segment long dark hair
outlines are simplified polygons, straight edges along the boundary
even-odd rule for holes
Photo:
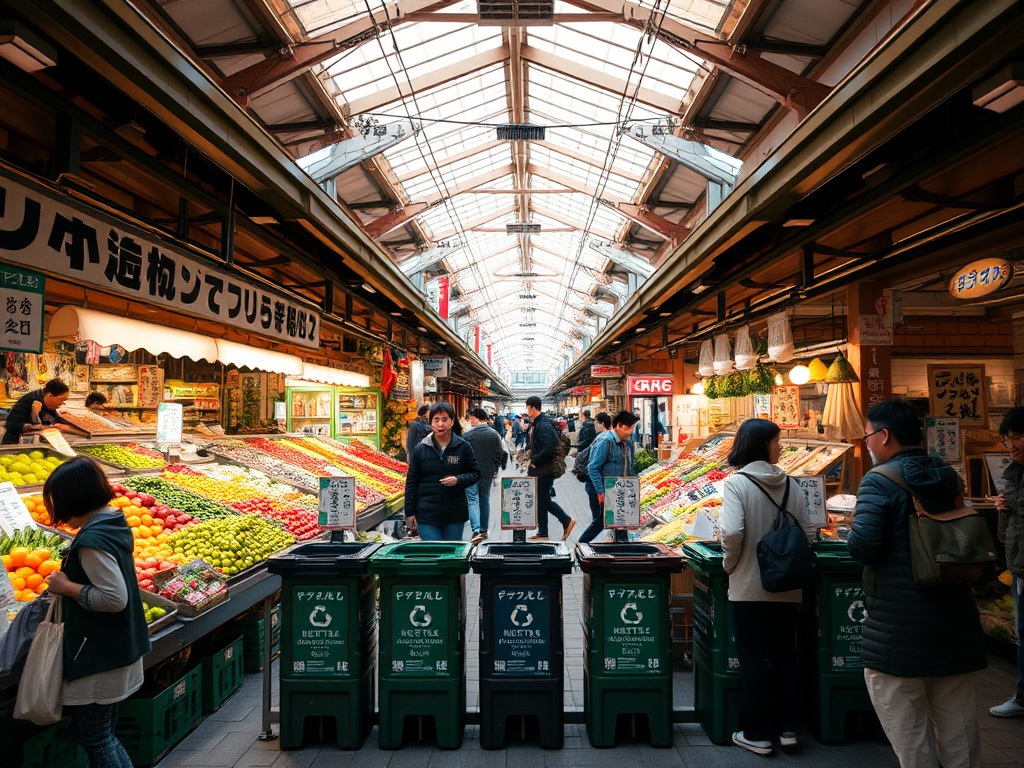
[[[756,461],[770,461],[770,449],[769,445],[781,432],[780,427],[772,421],[765,419],[748,419],[742,423],[737,431],[733,441],[733,445],[728,457],[729,466],[740,467]]]
[[[66,523],[73,518],[82,516],[106,506],[115,495],[101,467],[91,458],[84,456],[77,456],[56,467],[47,479],[44,485],[42,495],[51,523]]]

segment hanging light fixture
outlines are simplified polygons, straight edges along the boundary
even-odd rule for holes
[[[704,386],[703,382],[698,380],[690,389],[690,393],[700,395],[704,394]]]
[[[781,374],[782,373],[776,373],[775,376],[775,385],[777,386],[781,386],[784,384],[784,380]]]
[[[809,367],[802,364],[798,364],[791,369],[788,374],[790,382],[795,385],[802,385],[808,383],[811,375]]]
[[[854,383],[859,382],[859,378],[856,373],[853,367],[841,352],[828,369],[825,379],[826,383]]]
[[[827,375],[828,369],[824,362],[818,357],[816,357],[807,365],[810,373],[810,381],[816,383],[824,380],[826,375]]]

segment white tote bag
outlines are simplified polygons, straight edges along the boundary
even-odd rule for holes
[[[63,639],[64,631],[61,612],[61,596],[54,596],[45,618],[40,624],[32,641],[18,688],[14,718],[28,720],[40,726],[58,722],[62,715],[63,657]]]

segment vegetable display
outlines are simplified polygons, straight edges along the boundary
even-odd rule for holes
[[[160,453],[133,442],[124,444],[89,444],[76,446],[77,452],[114,465],[128,469],[158,469],[167,465]]]
[[[48,587],[47,579],[52,573],[60,568],[60,551],[67,544],[66,540],[58,535],[27,527],[16,530],[12,536],[0,535],[0,552],[5,569],[13,587],[15,600],[19,602],[31,602]]]

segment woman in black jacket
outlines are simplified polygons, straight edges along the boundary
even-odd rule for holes
[[[471,445],[452,431],[457,419],[453,406],[445,401],[431,405],[428,417],[432,432],[415,445],[410,456],[405,488],[405,514],[408,526],[418,528],[422,540],[462,540],[468,515],[466,488],[479,482],[478,465]]]

